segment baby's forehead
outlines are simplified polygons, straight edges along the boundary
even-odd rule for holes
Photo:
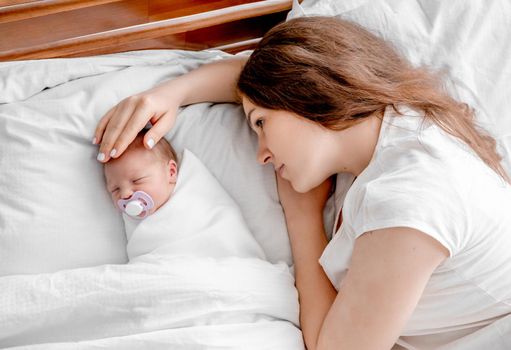
[[[105,164],[105,173],[110,173],[113,175],[119,174],[120,175],[124,174],[128,175],[131,173],[142,171],[148,168],[149,165],[154,164],[159,160],[148,151],[144,150],[140,151],[131,151],[131,150],[124,153],[121,157],[117,159],[113,159]]]

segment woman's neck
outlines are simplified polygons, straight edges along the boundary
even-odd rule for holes
[[[332,148],[335,150],[333,155],[334,173],[346,172],[358,176],[369,164],[373,157],[379,137],[382,121],[381,115],[376,114],[366,118],[361,122],[345,130],[335,132],[334,142],[336,143],[336,147]]]

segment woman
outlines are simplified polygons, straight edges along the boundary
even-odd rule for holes
[[[101,143],[98,159],[103,162],[120,155],[149,119],[154,125],[144,138],[149,149],[173,126],[179,106],[199,102],[241,102],[248,121],[258,137],[258,162],[273,164],[277,173],[279,195],[285,214],[293,255],[301,308],[299,316],[307,349],[389,349],[397,342],[408,348],[437,348],[455,341],[511,314],[511,252],[511,220],[504,209],[511,207],[511,187],[492,138],[474,125],[473,111],[441,90],[440,79],[425,69],[412,67],[385,42],[357,25],[333,18],[312,17],[291,20],[271,29],[248,59],[241,58],[212,63],[136,96],[129,97],[107,113],[97,127],[94,143]],[[322,213],[331,186],[330,177],[336,174],[351,174],[353,182],[346,196],[334,238],[328,243],[323,226]]]

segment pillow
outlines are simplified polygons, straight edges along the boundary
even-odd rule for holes
[[[178,153],[182,152],[185,147],[198,156],[205,166],[219,181],[228,194],[235,200],[240,207],[249,228],[264,251],[268,260],[273,263],[282,261],[291,266],[292,262],[291,252],[284,215],[278,197],[274,169],[272,165],[260,165],[256,160],[257,138],[246,121],[243,109],[240,105],[203,103],[189,106],[181,111],[174,127],[166,136]]]
[[[336,16],[356,22],[389,41],[414,64],[427,65],[437,70],[442,70],[446,72],[445,82],[446,86],[454,97],[471,105],[476,111],[478,123],[494,135],[498,143],[499,151],[504,157],[503,165],[511,175],[511,118],[507,117],[511,110],[511,101],[509,95],[511,76],[511,47],[508,43],[511,36],[511,2],[504,0],[487,1],[483,0],[453,0],[449,1],[429,0],[351,0],[347,1],[327,0],[305,0],[300,3],[294,0],[292,10],[288,15],[288,19],[304,16],[323,15]]]
[[[165,256],[186,255],[215,258],[232,257],[265,259],[264,253],[249,230],[238,206],[207,169],[193,153],[186,149],[180,159],[176,185],[170,199],[165,203],[153,214],[142,220],[123,214],[127,238],[127,251],[130,262],[137,257],[146,254],[167,255]]]
[[[96,124],[107,110],[124,98],[147,89],[162,81],[182,74],[202,64],[228,55],[219,51],[191,52],[172,50],[149,50],[143,51],[91,57],[0,63],[0,186],[2,193],[0,200],[0,275],[52,272],[60,270],[104,264],[127,263],[126,240],[122,218],[112,205],[104,184],[102,165],[96,159],[98,148],[91,143]],[[228,104],[200,104],[184,108],[179,116],[175,127],[167,136],[179,153],[186,147],[198,156],[240,207],[249,228],[271,262],[284,261],[291,264],[291,256],[282,209],[279,205],[274,175],[271,166],[261,166],[255,162],[256,140],[245,121],[241,107]]]

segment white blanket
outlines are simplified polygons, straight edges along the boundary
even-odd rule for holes
[[[0,278],[0,347],[23,346],[28,349],[218,349],[303,349],[302,337],[298,327],[298,304],[292,276],[286,264],[274,265],[259,259],[226,258],[166,257],[147,254],[126,265],[111,265],[62,271],[50,274],[8,276]]]

